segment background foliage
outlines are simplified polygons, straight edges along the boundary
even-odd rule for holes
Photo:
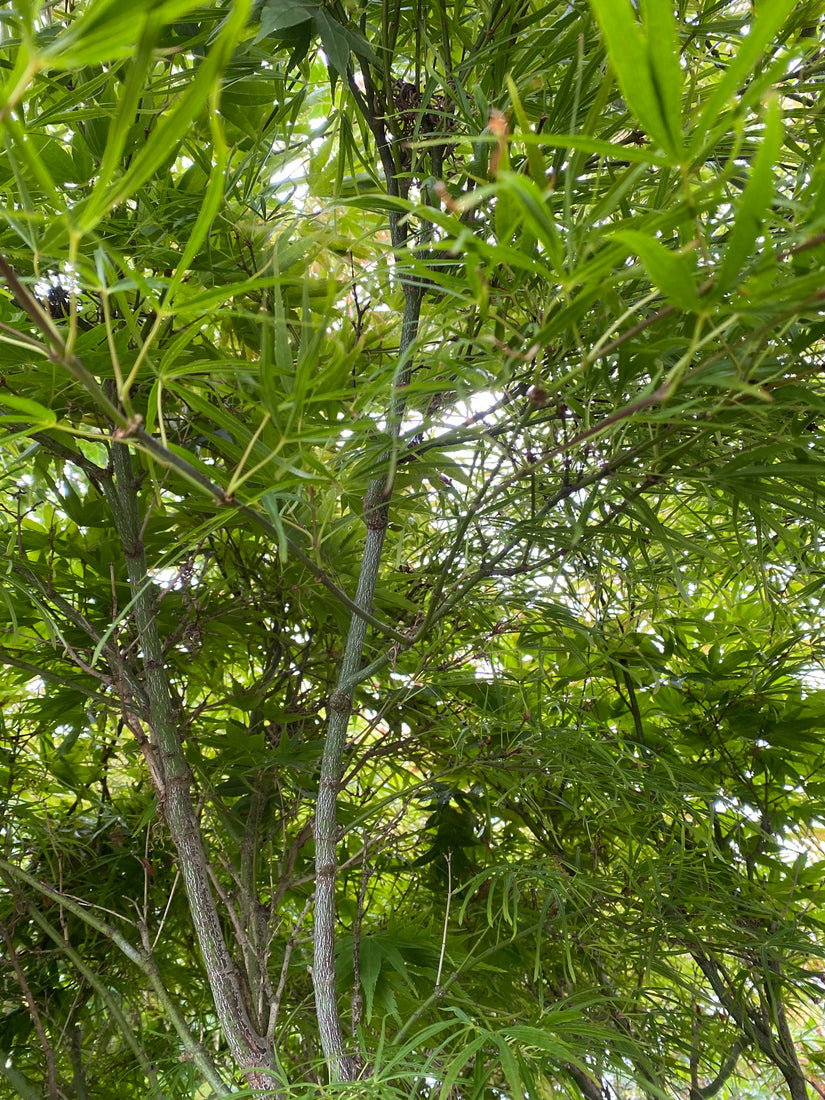
[[[551,0],[205,3],[157,0],[20,3],[0,10],[0,359],[2,598],[0,1094],[15,1097],[206,1097],[232,1094],[492,1097],[825,1096],[821,1042],[825,682],[822,678],[822,261],[825,238],[821,9],[817,2]]]

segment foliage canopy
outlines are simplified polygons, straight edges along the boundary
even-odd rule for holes
[[[82,0],[15,2],[0,9],[0,443],[1,605],[0,1095],[84,1099],[244,1095],[505,1098],[821,1095],[823,728],[823,287],[825,172],[820,3],[795,0],[547,0],[380,0]]]

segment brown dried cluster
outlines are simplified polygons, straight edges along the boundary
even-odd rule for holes
[[[448,113],[447,103],[444,95],[432,95],[427,102],[427,109],[422,111],[424,104],[424,96],[416,85],[404,80],[396,80],[393,85],[394,114],[390,122],[392,131],[405,140],[421,139],[452,131],[455,127],[455,120]]]

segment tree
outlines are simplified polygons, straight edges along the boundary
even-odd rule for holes
[[[95,1098],[326,1095],[457,1097],[824,1095],[816,1039],[821,1022],[823,752],[822,623],[822,257],[825,235],[820,5],[777,0],[751,7],[734,0],[444,3],[142,0],[20,3],[0,12],[2,452],[3,663],[0,1068],[6,1096]]]

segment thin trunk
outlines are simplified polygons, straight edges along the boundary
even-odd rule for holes
[[[112,444],[113,477],[103,487],[123,546],[142,658],[144,687],[148,701],[150,738],[159,767],[161,805],[178,855],[178,863],[187,894],[195,934],[204,962],[220,1025],[236,1062],[249,1084],[275,1093],[277,1086],[273,1050],[252,1026],[243,998],[241,981],[225,941],[209,880],[208,861],[191,795],[191,773],[184,754],[175,717],[153,600],[153,590],[141,534],[137,486],[129,453],[124,444]]]
[[[594,1078],[573,1064],[567,1064],[564,1068],[568,1074],[575,1082],[585,1100],[604,1100],[609,1095],[600,1083]]]
[[[316,860],[316,885],[313,980],[320,1037],[331,1080],[355,1080],[363,1068],[357,1059],[347,1055],[337,996],[335,960],[337,845],[340,838],[337,820],[337,803],[343,768],[345,740],[353,705],[353,690],[359,681],[367,624],[363,616],[352,615],[336,688],[329,701],[329,719],[323,754],[315,820]],[[362,611],[371,611],[379,572],[394,480],[394,454],[385,458],[386,468],[370,482],[364,501],[365,524],[367,529],[360,573],[354,602]],[[404,391],[409,381],[408,353],[417,334],[422,297],[420,286],[404,282],[405,305],[399,351],[399,368],[388,411],[388,429],[395,445],[399,437],[404,408]]]
[[[708,980],[715,994],[747,1040],[753,1041],[781,1073],[786,1082],[791,1100],[810,1100],[808,1088],[789,1033],[781,1026],[784,1019],[784,1010],[776,987],[770,992],[781,1008],[778,1040],[771,1031],[769,1022],[762,1013],[734,993],[726,979],[717,961],[698,947],[692,951],[695,961]]]
[[[709,1100],[718,1093],[735,1070],[745,1044],[743,1040],[736,1040],[733,1045],[730,1052],[720,1068],[716,1076],[708,1085],[700,1087],[695,1084],[691,1085],[689,1100]]]

